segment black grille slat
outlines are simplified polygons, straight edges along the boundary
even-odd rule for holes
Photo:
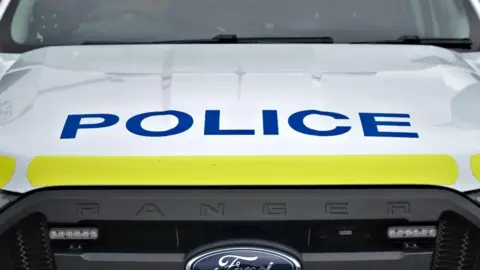
[[[3,235],[5,236],[0,237],[0,270],[11,270],[12,268],[11,261],[7,251],[8,245],[8,239],[7,235]]]
[[[240,239],[255,239],[272,241],[289,246],[301,252],[344,252],[402,250],[400,242],[387,239],[385,233],[387,226],[404,225],[402,221],[383,220],[369,221],[315,222],[268,222],[264,221],[238,222],[210,221],[206,222],[169,222],[157,221],[153,222],[141,221],[128,222],[124,221],[87,221],[76,224],[60,224],[65,227],[97,227],[101,233],[98,241],[87,241],[80,244],[80,250],[71,248],[72,241],[50,241],[48,237],[48,228],[59,224],[48,224],[43,215],[38,214],[27,217],[0,237],[0,270],[55,270],[55,264],[52,256],[53,252],[128,252],[188,252],[197,247],[217,241]],[[442,218],[438,224],[438,237],[422,246],[417,250],[434,250],[431,270],[480,270],[477,265],[480,246],[478,229],[465,220],[455,215],[455,218]],[[353,236],[343,238],[334,233],[340,229],[354,231]],[[368,231],[368,234],[359,234],[355,236],[355,232],[362,233]]]
[[[295,247],[304,247],[308,240],[308,227],[291,225],[289,233],[285,224],[270,224],[262,222],[253,222],[249,224],[243,223],[242,224],[223,222],[192,223],[186,222],[182,223],[168,222],[96,222],[93,224],[82,224],[82,226],[99,228],[100,236],[98,241],[87,241],[82,243],[83,251],[87,250],[91,252],[158,252],[162,253],[181,252],[187,252],[199,246],[222,240],[249,239],[269,240]],[[66,241],[62,242],[55,242],[54,250],[64,250],[69,247],[70,243]]]
[[[0,252],[7,254],[8,260],[8,266],[0,264],[0,266],[5,267],[5,270],[54,270],[54,264],[50,248],[50,241],[47,232],[48,230],[46,221],[42,215],[32,215],[23,220],[6,233],[4,240],[5,244]],[[0,270],[4,270],[2,267]]]
[[[478,250],[475,239],[476,239],[476,231],[470,226],[458,221],[448,220],[441,220],[438,229],[438,235],[436,241],[436,247],[433,260],[433,270],[475,270],[476,259]]]
[[[182,221],[178,222],[170,221],[85,221],[78,224],[52,224],[53,227],[93,227],[99,230],[99,239],[95,241],[53,241],[53,252],[60,252],[72,251],[71,245],[81,248],[82,252],[113,252],[168,253],[186,253],[201,246],[220,241],[239,240],[263,240],[285,245],[302,252],[355,252],[388,251],[400,250],[404,248],[404,242],[387,238],[387,227],[404,224],[404,220],[354,220],[352,221],[301,221],[297,222],[283,221],[251,221],[247,222],[227,221]],[[433,250],[434,244],[434,239],[415,239],[410,241],[419,250]],[[348,235],[340,235],[340,231],[351,231]]]

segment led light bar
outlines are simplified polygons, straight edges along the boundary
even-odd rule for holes
[[[99,235],[99,233],[98,229],[94,228],[53,228],[49,230],[49,236],[51,240],[94,240],[98,239]]]
[[[388,228],[388,237],[391,239],[395,239],[416,238],[435,238],[437,235],[437,231],[436,227],[432,226],[410,226],[406,227],[392,227]]]

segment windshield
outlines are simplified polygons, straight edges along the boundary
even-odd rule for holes
[[[3,52],[23,52],[29,49],[49,45],[73,45],[93,43],[143,43],[173,40],[204,39],[223,34],[235,35],[239,37],[310,37],[325,36],[332,37],[336,43],[375,40],[395,39],[400,36],[411,35],[423,38],[443,38],[454,39],[471,38],[477,46],[479,39],[474,34],[480,32],[479,22],[470,0],[11,0],[0,24],[0,47]]]

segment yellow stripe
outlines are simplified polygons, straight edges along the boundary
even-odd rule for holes
[[[4,156],[0,156],[0,188],[2,188],[8,184],[12,177],[15,169],[15,160],[12,158]]]
[[[71,185],[325,185],[348,184],[419,184],[450,185],[455,183],[458,173],[458,168],[455,160],[449,155],[348,155],[346,156],[227,156],[127,157],[43,156],[34,158],[28,167],[28,178],[34,187],[48,186]]]
[[[480,154],[478,154],[471,157],[471,159],[470,164],[471,162],[471,169],[476,179],[480,181]]]

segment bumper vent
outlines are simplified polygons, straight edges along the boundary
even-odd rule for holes
[[[2,245],[0,249],[0,253],[2,254],[0,265],[0,270],[54,270],[54,265],[52,255],[50,249],[50,242],[48,238],[47,225],[46,221],[42,215],[32,215],[23,220],[5,234],[1,240]]]
[[[466,225],[462,222],[450,220],[440,220],[439,227],[436,243],[436,248],[433,260],[433,270],[477,270],[476,265],[477,257],[478,257],[477,230],[470,226]]]

